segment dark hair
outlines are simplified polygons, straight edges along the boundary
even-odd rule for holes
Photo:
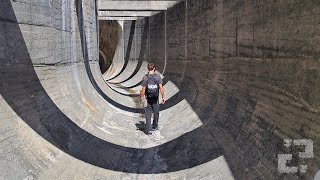
[[[154,63],[149,63],[147,68],[148,68],[149,71],[151,71],[156,67]]]

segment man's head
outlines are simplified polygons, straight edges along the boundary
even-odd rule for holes
[[[151,71],[155,71],[156,68],[154,63],[149,63],[147,68],[148,68],[149,73]]]

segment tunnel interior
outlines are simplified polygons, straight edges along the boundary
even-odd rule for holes
[[[99,64],[102,75],[103,74],[108,70],[112,63],[113,59],[115,55],[116,49],[119,42],[120,37],[121,39],[121,34],[122,28],[118,21],[116,20],[99,20]]]
[[[320,85],[320,3],[314,0],[302,1],[283,0],[279,1],[217,0],[153,1],[113,1],[103,0],[91,1],[77,0],[73,1],[63,0],[42,1],[32,0],[0,0],[0,131],[0,179],[246,179],[316,179],[319,171]],[[159,130],[148,136],[142,131],[145,121],[144,112],[139,95],[141,79],[147,72],[147,64],[151,62],[155,63],[163,80],[167,102],[160,106]]]

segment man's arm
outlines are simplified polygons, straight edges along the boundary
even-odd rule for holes
[[[145,97],[145,93],[146,87],[142,87],[141,91],[140,92],[140,97],[143,98]]]
[[[165,102],[165,96],[164,89],[162,84],[159,84],[159,89],[162,96],[162,104],[166,103]]]
[[[141,82],[141,84],[142,88],[140,92],[140,96],[141,98],[145,98],[145,93],[147,82],[146,78],[144,77]]]

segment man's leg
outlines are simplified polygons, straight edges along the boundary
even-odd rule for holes
[[[159,108],[160,106],[158,101],[155,102],[157,103],[152,104],[152,107],[154,115],[153,121],[152,125],[154,129],[157,129],[158,127],[159,113]]]
[[[146,126],[145,133],[146,133],[148,134],[151,130],[152,129],[151,124],[151,118],[153,110],[152,111],[152,107],[148,102],[147,107],[144,108],[145,112],[146,122]]]

